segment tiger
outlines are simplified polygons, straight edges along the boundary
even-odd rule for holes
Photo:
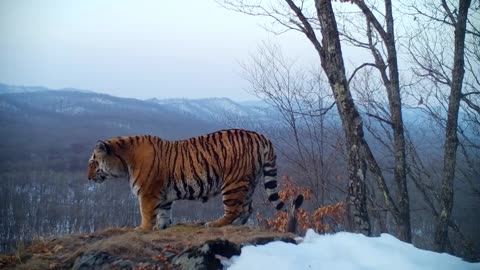
[[[278,211],[282,210],[286,204],[279,197],[276,178],[277,174],[276,155],[272,143],[263,135],[256,132],[240,129],[229,129],[178,141],[169,141],[150,135],[116,137],[105,141],[98,141],[88,163],[88,179],[98,183],[115,178],[128,178],[132,193],[138,197],[141,216],[141,223],[135,230],[148,231],[154,229],[165,229],[171,225],[171,213],[172,203],[177,200],[200,200],[205,202],[218,194],[222,195],[224,212],[223,216],[214,221],[205,223],[206,227],[219,227],[231,224],[242,225],[246,223],[253,212],[252,199],[256,185],[262,179],[269,200]]]

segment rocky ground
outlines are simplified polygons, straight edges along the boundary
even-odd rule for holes
[[[259,245],[278,240],[295,243],[295,235],[278,233],[256,227],[242,226],[229,226],[218,228],[206,228],[201,225],[193,225],[177,225],[164,230],[148,232],[138,232],[130,228],[112,228],[89,234],[73,235],[52,239],[35,241],[30,245],[24,248],[18,248],[15,254],[0,255],[0,268],[13,269],[221,269],[231,256],[240,254],[241,247],[245,245]]]

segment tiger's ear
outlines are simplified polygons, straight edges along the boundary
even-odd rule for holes
[[[96,151],[100,154],[109,154],[110,152],[110,148],[108,144],[100,140],[99,140],[96,145],[95,150]]]

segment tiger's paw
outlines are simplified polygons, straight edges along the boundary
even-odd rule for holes
[[[144,233],[148,232],[152,230],[151,228],[147,228],[140,226],[138,226],[134,228],[135,233],[136,232],[140,232]]]
[[[218,221],[206,222],[204,226],[207,228],[217,227],[221,227],[225,225],[226,225],[228,224],[224,224],[222,221],[216,220]]]
[[[153,229],[156,230],[163,230],[171,226],[171,222],[170,224],[165,224],[155,225]]]
[[[217,227],[218,226],[214,226],[214,222],[207,222],[203,225],[207,228],[213,227]]]
[[[296,209],[300,208],[303,203],[304,199],[304,196],[301,194],[299,194],[293,202],[293,206],[295,210]]]
[[[158,216],[157,221],[153,228],[155,229],[153,230],[162,230],[167,228],[171,226],[172,224],[171,218],[159,217]]]

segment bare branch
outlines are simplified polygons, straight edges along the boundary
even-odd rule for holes
[[[357,72],[363,68],[368,66],[377,67],[375,64],[371,63],[363,63],[363,64],[356,68],[355,69],[348,80],[347,84],[349,85],[351,81],[354,77]]]
[[[377,115],[374,115],[370,113],[366,113],[366,115],[368,115],[370,117],[374,118],[387,124],[391,126],[394,124],[392,122],[381,117]]]
[[[451,25],[456,25],[457,23],[455,18],[447,4],[445,0],[441,0],[442,6],[444,9],[449,19],[450,19]]]
[[[295,5],[295,3],[291,0],[285,0],[285,1],[290,7],[294,12],[303,25],[303,32],[314,46],[316,50],[320,53],[324,52],[323,51],[323,48],[317,38],[315,32],[312,27],[310,23],[303,13],[301,9]]]

